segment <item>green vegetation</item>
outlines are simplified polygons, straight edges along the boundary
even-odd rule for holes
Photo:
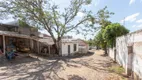
[[[21,20],[19,20],[19,26],[22,27],[30,27],[27,23]]]
[[[109,71],[114,72],[118,74],[121,74],[125,72],[124,68],[119,66],[113,66],[109,68]]]
[[[115,47],[116,39],[118,37],[126,34],[129,33],[129,30],[127,29],[123,26],[118,23],[113,23],[107,26],[106,27],[103,31],[102,33],[103,37],[103,38],[107,44],[107,46],[112,48]]]
[[[105,50],[106,51],[107,51],[107,48],[111,48],[115,47],[116,39],[118,37],[126,34],[129,33],[129,30],[127,29],[123,26],[118,23],[112,23],[106,26],[106,27],[101,29],[95,37],[94,40],[95,45]],[[106,53],[107,55],[107,52],[105,52]]]
[[[107,9],[107,7],[104,8],[99,11],[98,12],[97,14],[99,15],[99,19],[98,21],[100,26],[100,30],[98,32],[95,36],[93,41],[95,41],[91,43],[94,43],[92,44],[98,47],[99,48],[103,48],[101,49],[105,50],[105,54],[107,54],[107,48],[111,48],[115,47],[115,43],[117,42],[115,42],[117,37],[124,35],[130,32],[129,31],[128,29],[127,29],[123,26],[118,23],[112,23],[112,22],[108,20],[112,14],[113,16],[114,14],[113,12],[109,12]]]
[[[123,75],[125,72],[124,68],[117,65],[118,66],[114,65],[116,66],[109,67],[108,70],[114,73],[118,74],[118,77],[120,74],[120,76],[118,80],[127,80],[126,76]],[[112,78],[114,77],[109,77]],[[109,79],[112,80],[114,79]],[[122,75],[124,76],[121,76]]]

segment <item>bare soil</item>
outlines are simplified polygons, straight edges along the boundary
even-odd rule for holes
[[[122,76],[112,72],[107,69],[113,65],[114,65],[113,61],[108,57],[104,56],[101,56],[104,52],[101,50],[97,51],[95,51],[95,54],[91,54],[91,52],[89,55],[77,57],[62,57],[50,58],[44,57],[44,58],[36,56],[24,56],[11,61],[3,60],[1,60],[0,67],[0,80],[122,80]],[[93,53],[94,51],[95,50],[90,51]]]

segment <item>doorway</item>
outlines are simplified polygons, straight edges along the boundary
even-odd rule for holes
[[[70,55],[70,45],[68,45],[68,55]]]

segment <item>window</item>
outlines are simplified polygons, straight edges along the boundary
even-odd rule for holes
[[[76,51],[77,47],[76,43],[75,45],[74,43],[74,51]]]

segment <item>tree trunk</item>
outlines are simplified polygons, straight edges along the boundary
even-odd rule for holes
[[[62,55],[62,43],[60,38],[58,38],[58,39],[55,43],[55,53],[59,55]]]
[[[105,50],[104,48],[105,52],[105,55],[108,55],[107,50],[107,43],[105,43]]]
[[[107,46],[105,49],[105,55],[108,55],[107,50]]]

